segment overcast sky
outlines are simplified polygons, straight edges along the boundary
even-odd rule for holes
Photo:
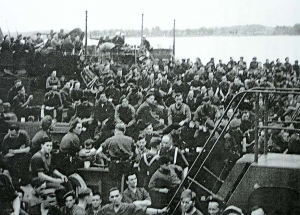
[[[173,20],[176,19],[176,28],[181,29],[207,27],[227,26],[253,24],[259,24],[269,26],[283,25],[292,26],[296,23],[300,23],[300,0],[84,0],[10,0],[0,0],[0,26],[4,32],[9,28],[10,32],[19,32],[41,30],[52,30],[66,29],[70,30],[78,27],[84,30],[85,26],[85,11],[88,10],[88,30],[99,30],[115,28],[122,29],[141,29],[141,14],[144,13],[144,28],[151,28],[157,26],[163,29],[171,29],[173,25]]]

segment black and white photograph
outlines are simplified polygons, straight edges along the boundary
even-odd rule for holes
[[[0,0],[0,215],[241,215],[300,215],[300,70],[298,62],[300,58],[300,0],[47,0]]]

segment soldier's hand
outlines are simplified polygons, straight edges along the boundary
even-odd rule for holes
[[[159,189],[160,194],[161,193],[165,193],[166,195],[169,191],[170,190],[166,188],[163,188]]]
[[[178,124],[181,126],[183,126],[185,122],[186,121],[182,121]]]
[[[164,213],[166,213],[170,210],[168,209],[170,208],[166,207],[160,210],[162,211],[159,212]]]
[[[164,124],[164,119],[160,119],[159,122],[162,124]]]

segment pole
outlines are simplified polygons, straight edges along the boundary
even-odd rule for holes
[[[300,129],[293,128],[287,127],[281,127],[267,126],[261,126],[257,127],[260,129],[264,129],[277,130],[282,130],[291,131],[296,132],[294,131],[300,132]]]
[[[265,102],[264,117],[264,126],[268,126],[268,114],[269,96],[267,95],[265,95]],[[268,130],[269,129],[265,128],[264,145],[264,155],[268,154],[267,153],[268,148],[267,144],[268,140]]]
[[[85,31],[85,60],[87,57],[87,20],[88,14],[87,16],[88,12],[87,10],[86,12],[86,24],[85,28],[86,26]]]
[[[134,45],[134,49],[135,59],[135,63],[137,66],[137,56],[136,49],[136,45]]]
[[[143,46],[143,20],[144,14],[142,14],[142,20],[141,33],[141,46]]]
[[[175,20],[174,18],[174,22],[173,33],[173,55],[175,59]]]
[[[259,113],[259,93],[256,93],[255,109],[255,158],[254,162],[258,162],[258,150],[259,152],[258,147],[258,129]]]
[[[9,29],[7,22],[7,19],[6,22],[8,33],[10,39],[11,37]]]

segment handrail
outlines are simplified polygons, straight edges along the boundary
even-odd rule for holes
[[[265,94],[286,94],[288,93],[293,94],[300,95],[300,88],[271,88],[255,87],[248,90],[242,91],[244,92],[240,92],[236,93],[229,103],[226,108],[222,116],[221,117],[203,146],[203,150],[199,153],[191,166],[188,171],[187,176],[190,174],[190,173],[192,169],[196,164],[199,159],[204,152],[211,140],[220,124],[222,120],[226,115],[229,109],[231,109],[231,106],[235,100],[241,96],[243,96],[242,97],[236,106],[233,112],[233,114],[230,118],[228,122],[223,129],[217,139],[204,159],[201,164],[193,178],[194,181],[199,172],[202,168],[213,150],[228,127],[239,107],[239,106],[244,99],[246,95],[255,93],[260,94],[260,93]],[[179,186],[170,201],[168,205],[169,208],[171,204],[174,200],[176,195],[177,195],[184,183],[188,178],[188,177],[186,177],[186,178],[182,180]],[[258,157],[258,150],[256,150],[255,154],[255,160],[257,163]],[[256,136],[258,136],[257,132],[258,128],[258,123],[259,122],[255,123],[256,131]],[[179,205],[179,201],[176,205],[175,209],[173,210],[172,215],[173,215]],[[257,95],[257,100],[256,109],[258,109],[258,101],[259,97]],[[193,182],[190,182],[187,188],[191,188],[190,187]],[[258,144],[258,140],[256,140],[256,149]],[[258,120],[257,118],[256,121]]]
[[[198,160],[201,156],[205,150],[205,149],[210,141],[214,135],[222,120],[226,115],[232,104],[238,96],[244,94],[243,98],[240,100],[239,105],[245,96],[245,90],[244,92],[240,92],[235,95],[230,102],[226,108],[221,118],[217,124],[214,128],[212,132],[205,143],[202,150],[201,151],[197,156],[195,160],[189,169],[187,175],[189,175],[189,174],[194,166],[195,166]],[[230,119],[230,120],[226,125],[222,131],[220,135],[215,142],[209,153],[208,153],[206,157],[199,168],[195,175],[194,174],[193,181],[197,175],[199,171],[203,166],[208,157],[215,146],[216,145],[215,143],[218,142],[221,136],[227,128],[229,124],[230,121],[232,120],[237,108],[235,108],[234,112]],[[176,195],[177,195],[185,181],[187,177],[186,178],[182,180],[178,188],[173,196],[170,201],[168,207],[170,207],[171,202],[174,200]],[[175,212],[179,204],[178,202],[172,214]],[[191,184],[190,182],[188,188],[192,185]]]

